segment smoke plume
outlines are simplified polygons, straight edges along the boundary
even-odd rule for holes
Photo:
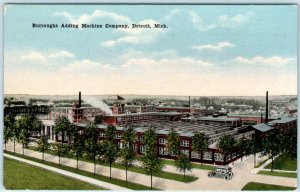
[[[93,106],[94,107],[99,108],[107,114],[110,115],[112,115],[112,112],[108,105],[106,104],[101,100],[95,97],[88,96],[84,96],[82,99],[84,102],[89,104]]]

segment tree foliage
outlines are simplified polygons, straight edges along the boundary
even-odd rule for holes
[[[17,130],[18,128],[18,136],[17,140],[24,146],[22,147],[27,147],[31,140],[30,138],[33,133],[41,132],[40,131],[41,127],[41,123],[39,119],[36,116],[27,114],[22,116],[17,120],[16,125]]]
[[[236,143],[236,142],[232,135],[226,135],[222,136],[219,140],[218,147],[225,155],[232,153],[235,147]]]
[[[111,177],[111,168],[113,161],[114,163],[118,155],[118,147],[116,141],[115,143],[116,131],[116,127],[113,125],[109,125],[106,130],[105,137],[106,140],[103,142],[104,154],[104,160],[110,164],[110,179]]]
[[[6,143],[11,139],[12,139],[17,136],[16,123],[15,115],[11,114],[4,116],[4,131],[3,135],[4,139],[3,137],[5,143]]]
[[[169,154],[172,154],[177,156],[178,154],[179,156],[180,150],[180,137],[178,133],[174,131],[174,129],[172,128],[167,137],[167,147]]]
[[[285,146],[283,138],[283,134],[280,130],[275,128],[265,137],[264,137],[262,141],[263,143],[263,149],[262,154],[265,155],[271,155],[272,163],[271,171],[273,171],[273,162],[274,156],[278,155],[280,152],[284,151],[284,146]]]
[[[175,166],[179,171],[184,173],[184,178],[185,180],[186,171],[191,171],[192,167],[192,165],[188,156],[184,154],[180,154],[182,155],[179,155],[179,158],[175,160]]]
[[[200,155],[202,151],[206,151],[208,147],[208,138],[204,133],[200,132],[197,133],[196,132],[192,139],[192,146],[193,150],[198,152],[199,156]]]
[[[84,132],[84,145],[85,155],[90,159],[94,159],[97,154],[98,148],[98,136],[99,136],[94,123],[90,123],[85,127]]]
[[[132,127],[128,127],[124,132],[123,131],[121,143],[122,141],[122,147],[119,152],[119,156],[121,160],[121,163],[125,165],[126,171],[126,183],[127,181],[127,175],[128,165],[133,162],[135,154],[135,143],[137,139],[136,134],[133,128]]]
[[[113,125],[108,125],[105,133],[105,138],[108,140],[113,141],[115,139],[116,131],[116,127]]]
[[[69,137],[68,138],[68,143],[70,143],[75,132],[76,131],[75,126],[74,124],[70,122],[68,118],[64,116],[59,116],[55,121],[55,131],[56,133],[60,133],[61,135],[62,140],[61,141],[63,144],[65,136]]]
[[[147,130],[144,135],[144,144],[145,152],[143,157],[142,158],[142,164],[144,169],[146,173],[147,174],[151,175],[151,189],[152,187],[152,178],[153,174],[160,174],[164,166],[162,161],[159,157],[156,150],[157,150],[156,147],[157,137],[154,129],[151,128]]]
[[[47,149],[48,151],[49,146],[48,139],[47,135],[43,134],[42,134],[38,140],[37,143],[37,150],[41,152],[42,152],[43,156],[42,155],[42,160],[44,160],[44,153]]]

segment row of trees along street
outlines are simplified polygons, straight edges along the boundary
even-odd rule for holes
[[[254,168],[256,165],[256,155],[257,153],[262,156],[266,156],[267,155],[271,158],[272,162],[271,171],[273,171],[273,161],[275,156],[280,155],[284,156],[285,158],[292,159],[297,158],[297,129],[293,128],[285,130],[282,130],[275,128],[264,136],[260,137],[255,136],[251,139],[242,138],[236,141],[233,136],[229,135],[225,135],[219,139],[218,148],[223,152],[224,156],[231,154],[236,151],[244,155],[254,155]],[[242,162],[242,157],[241,160]]]
[[[118,159],[125,166],[126,174],[126,183],[127,181],[127,173],[128,169],[136,158],[135,155],[135,145],[137,138],[135,131],[132,127],[125,128],[121,138],[122,147],[120,148],[115,140],[116,136],[116,127],[112,125],[108,125],[105,132],[105,140],[99,140],[99,133],[94,123],[89,123],[85,128],[79,128],[72,123],[65,117],[59,117],[55,122],[55,133],[61,136],[61,144],[48,144],[48,136],[41,132],[41,122],[33,115],[24,115],[17,118],[11,114],[4,117],[4,142],[6,151],[6,143],[11,139],[14,143],[14,153],[15,151],[15,142],[22,143],[24,155],[24,149],[32,140],[32,135],[41,135],[37,141],[37,149],[43,153],[42,159],[44,160],[44,152],[49,151],[59,157],[59,166],[61,156],[76,157],[77,161],[77,170],[79,158],[86,158],[94,162],[94,174],[95,174],[97,161],[109,163],[110,169],[110,179],[111,177],[111,168],[113,163]],[[220,138],[218,146],[225,156],[237,151],[241,154],[248,155],[254,155],[256,158],[256,153],[263,155],[270,155],[272,159],[279,154],[289,157],[296,157],[297,137],[296,129],[291,129],[284,131],[275,129],[263,138],[255,137],[249,140],[245,138],[240,139],[237,141],[230,135],[226,135]],[[142,166],[147,174],[151,176],[151,189],[152,187],[152,175],[161,174],[164,164],[157,151],[157,136],[154,129],[150,128],[144,134],[144,154],[141,158]],[[180,135],[172,129],[167,136],[167,145],[168,153],[175,157],[175,165],[185,178],[186,172],[192,170],[192,165],[188,156],[180,151]],[[192,150],[197,153],[199,158],[208,148],[208,138],[204,133],[198,132],[193,136]],[[67,143],[64,142],[66,136]],[[256,161],[254,157],[254,166]]]
[[[11,114],[4,117],[4,141],[5,149],[4,149],[6,152],[6,144],[9,140],[13,140],[14,146],[14,153],[15,151],[15,146],[16,142],[21,143],[22,145],[23,151],[23,155],[24,153],[24,148],[28,146],[28,145],[31,141],[31,136],[33,135],[37,135],[40,131],[41,127],[41,123],[36,116],[32,114],[28,114],[24,115],[19,118],[17,118],[12,114]]]

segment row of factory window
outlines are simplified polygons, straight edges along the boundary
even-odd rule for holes
[[[174,155],[169,153],[167,148],[163,147],[159,147],[159,155],[169,155],[174,156]],[[208,151],[203,153],[203,160],[212,160],[213,154],[212,152]],[[214,153],[214,160],[216,161],[220,161],[220,162],[224,161],[224,155],[220,153]],[[194,151],[192,151],[191,154],[191,158],[196,159],[200,159],[201,157],[198,152]],[[185,149],[182,149],[181,152],[181,154],[184,154],[188,156],[190,151]],[[140,147],[140,152],[143,153],[144,153],[144,147],[142,144]],[[236,157],[236,155],[232,156],[227,156],[227,160],[229,160]]]
[[[54,113],[52,112],[51,114],[52,118],[58,117],[61,116],[66,116],[66,117],[74,115],[73,116],[75,117],[82,116],[87,118],[92,117],[96,117],[94,116],[100,115],[100,112],[95,112],[80,114],[74,114],[58,113]]]
[[[187,140],[180,140],[180,146],[185,147],[189,147],[189,141]],[[167,139],[163,138],[159,138],[159,144],[167,144]],[[142,135],[139,139],[140,142],[144,142],[144,138]]]

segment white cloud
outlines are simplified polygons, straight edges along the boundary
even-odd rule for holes
[[[63,72],[71,74],[88,73],[98,73],[103,70],[115,70],[110,65],[88,60],[89,59],[85,59],[85,60],[76,61],[60,69],[61,72]]]
[[[282,67],[295,61],[295,59],[294,58],[277,56],[264,57],[262,56],[256,56],[252,58],[238,57],[235,58],[234,61],[239,64],[256,65],[262,65],[278,67]]]
[[[192,47],[193,49],[204,50],[208,50],[219,51],[223,49],[223,48],[227,48],[234,47],[235,45],[229,42],[220,42],[214,45],[212,44],[207,44],[194,46]]]
[[[96,10],[91,14],[83,14],[77,17],[74,16],[67,12],[57,12],[53,14],[56,16],[61,16],[67,18],[70,23],[75,24],[90,23],[94,20],[98,18],[100,18],[107,17],[112,19],[115,21],[122,23],[131,23],[131,21],[129,17],[118,14],[111,12],[104,11],[100,10]]]
[[[118,44],[124,43],[135,44],[133,45],[144,43],[149,43],[153,41],[158,38],[161,34],[166,32],[166,29],[154,28],[154,24],[159,24],[159,22],[154,20],[149,19],[147,20],[143,20],[137,23],[138,24],[144,25],[148,24],[152,27],[151,29],[147,28],[138,28],[122,29],[122,28],[115,30],[117,31],[124,34],[125,35],[121,37],[116,40],[109,40],[101,43],[102,46],[107,48],[112,47]]]
[[[199,30],[200,31],[207,31],[211,29],[213,29],[217,27],[215,24],[211,24],[209,25],[205,24],[201,17],[197,15],[194,11],[189,11],[189,15],[191,16],[191,20],[195,28]]]
[[[225,28],[235,28],[243,25],[249,21],[252,16],[253,18],[254,14],[255,13],[249,12],[248,12],[244,14],[239,14],[231,17],[227,15],[223,15],[218,18],[216,22],[208,24],[204,22],[202,18],[196,13],[193,11],[189,11],[189,14],[194,27],[200,31],[207,31],[216,28],[220,27]]]
[[[128,60],[125,64],[121,65],[121,67],[127,67],[125,68],[132,67],[177,67],[182,67],[186,66],[193,67],[210,67],[215,65],[215,64],[205,61],[193,59],[193,58],[186,57],[184,58],[166,59],[167,58],[157,60],[153,59],[145,58],[133,58]]]
[[[56,58],[63,57],[72,58],[75,56],[73,54],[67,51],[62,50],[62,51],[57,52],[49,54],[49,56],[47,57],[52,58]]]
[[[48,52],[44,52],[44,53],[36,51],[31,51],[23,53],[18,53],[21,54],[21,58],[20,56],[21,61],[26,62],[37,62],[42,64],[46,64],[50,65],[52,59],[67,58],[74,58],[74,56],[73,54],[69,52],[64,50],[59,50],[61,51]]]
[[[165,20],[168,21],[170,20],[179,13],[181,12],[181,10],[176,8],[172,10],[171,9],[170,13],[163,17],[162,20],[165,21]]]
[[[29,61],[40,62],[44,63],[48,61],[47,60],[46,56],[39,52],[33,51],[30,52],[25,54],[21,56],[21,60],[24,61]]]
[[[230,28],[235,28],[244,24],[249,21],[250,18],[254,16],[254,13],[250,12],[246,12],[245,14],[239,14],[232,17],[228,16],[229,15],[224,15],[220,16],[218,22],[221,27]]]

